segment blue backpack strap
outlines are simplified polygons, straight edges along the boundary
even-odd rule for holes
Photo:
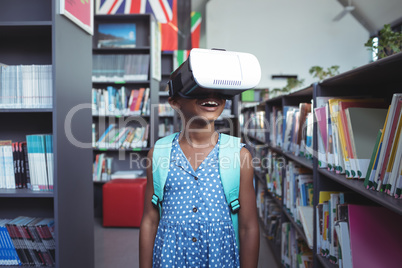
[[[172,143],[177,133],[174,133],[158,140],[155,144],[153,153],[152,162],[153,183],[154,189],[154,193],[152,197],[152,203],[156,206],[158,206],[160,214],[161,214],[160,206],[163,199],[164,188],[166,181],[170,165],[170,157],[171,153]]]
[[[238,225],[238,215],[237,213],[240,208],[239,197],[240,175],[240,138],[235,137],[224,134],[221,134],[220,146],[219,151],[219,167],[221,180],[223,187],[227,203],[228,203],[231,209],[231,217],[234,228],[236,235],[236,239],[238,247],[240,246],[239,242]]]

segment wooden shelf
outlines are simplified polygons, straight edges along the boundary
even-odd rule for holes
[[[24,109],[20,108],[16,109],[6,109],[0,108],[0,113],[49,113],[53,112],[53,109],[51,108],[28,108]]]
[[[136,81],[119,81],[115,82],[111,81],[94,81],[91,83],[95,86],[110,85],[133,86],[140,86],[145,84],[149,84],[150,82],[150,80],[140,80]]]
[[[144,46],[146,47],[127,48],[93,48],[93,52],[95,52],[98,54],[108,54],[112,53],[127,54],[138,54],[140,53],[149,54],[151,48],[148,46]]]
[[[339,183],[360,194],[381,205],[401,215],[402,215],[402,199],[396,199],[393,197],[387,195],[387,194],[371,190],[365,189],[363,180],[352,179],[348,179],[343,175],[336,174],[325,169],[318,169],[318,172],[328,178]]]
[[[313,169],[313,164],[312,159],[310,160],[304,157],[302,157],[296,156],[291,153],[283,153],[286,157],[301,165],[310,169]]]
[[[378,85],[382,86],[385,84],[392,84],[394,83],[401,84],[400,73],[399,71],[402,69],[402,52],[398,53],[354,69],[349,71],[325,80],[319,85],[323,87],[356,86],[360,87],[366,85],[372,87]]]
[[[269,237],[266,232],[264,224],[261,218],[259,218],[260,225],[263,232],[262,236],[264,236],[274,256],[275,260],[279,266],[281,263],[281,245],[279,244],[280,245],[275,244],[274,240],[269,238]],[[279,235],[281,235],[280,233]]]
[[[140,148],[124,149],[120,149],[104,148],[93,148],[94,151],[99,152],[127,152],[125,153],[134,152],[146,152],[150,150],[150,148],[148,147],[144,148]]]
[[[52,25],[52,21],[3,21],[5,22],[0,22],[0,27],[12,26],[13,27],[20,27],[39,26],[50,26]]]
[[[266,144],[266,142],[262,140],[260,140],[260,139],[246,133],[247,132],[242,131],[241,133],[245,136],[255,141],[256,141],[261,144]]]
[[[293,217],[288,211],[286,207],[283,207],[283,211],[285,215],[289,220],[292,224],[293,226],[306,243],[308,246],[308,241],[306,235],[305,235],[303,227],[296,222]]]
[[[34,191],[27,189],[0,189],[0,198],[51,198],[55,197],[53,191]]]
[[[281,148],[277,147],[269,146],[269,150],[270,149],[275,152],[282,155],[291,160],[301,165],[310,169],[313,169],[313,163],[312,159],[310,160],[304,157],[296,156],[289,152],[284,152]]]
[[[98,117],[105,117],[122,118],[120,117],[125,118],[148,118],[151,116],[149,115],[93,115],[91,116],[95,118]]]
[[[318,254],[316,254],[317,258],[322,265],[326,268],[339,268],[339,265],[331,263],[328,259]]]

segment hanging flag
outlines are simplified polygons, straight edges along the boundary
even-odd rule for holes
[[[96,0],[96,14],[128,14],[145,13],[147,0]]]
[[[200,39],[201,25],[202,20],[201,13],[199,12],[192,12],[191,15],[191,47],[194,48],[199,48]]]
[[[191,49],[191,11],[191,3],[187,0],[96,0],[96,14],[138,14],[149,13],[153,14],[161,26],[161,35],[162,43],[161,47],[162,51],[171,51],[179,49]],[[195,32],[195,36],[197,36],[197,26]]]
[[[177,0],[171,0],[172,4],[171,8],[172,12],[172,18],[169,22],[165,23],[161,23],[161,36],[162,42],[161,47],[162,51],[170,51],[177,50],[178,48],[178,35],[179,27],[178,29],[177,10]]]
[[[148,2],[146,6],[146,13],[153,13],[157,21],[163,24],[170,22],[173,18],[173,9],[172,11],[173,4],[173,0],[148,0]]]
[[[175,50],[173,53],[173,67],[175,71],[188,57],[190,53],[190,50]]]

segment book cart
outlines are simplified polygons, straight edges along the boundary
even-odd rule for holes
[[[77,105],[90,102],[91,70],[91,36],[57,11],[58,6],[56,1],[48,0],[6,0],[0,2],[0,63],[7,65],[52,65],[52,104],[51,108],[20,108],[12,107],[0,110],[0,120],[2,124],[0,131],[0,140],[25,141],[27,134],[53,134],[54,174],[53,191],[33,191],[29,189],[0,189],[0,214],[2,219],[12,219],[19,216],[54,218],[55,228],[54,238],[56,243],[55,260],[55,267],[59,268],[78,267],[89,268],[94,266],[93,195],[93,187],[91,179],[91,151],[89,147],[76,145],[71,138],[87,145],[91,142],[90,132],[91,118],[90,109],[79,109],[75,113],[71,113]],[[66,120],[70,117],[71,121]]]
[[[289,105],[297,105],[302,102],[313,103],[312,108],[315,108],[315,98],[329,96],[333,97],[362,96],[377,98],[385,98],[389,105],[393,94],[401,92],[402,88],[399,72],[402,66],[402,52],[383,59],[368,64],[338,75],[295,92],[270,99],[256,106],[243,109],[244,121],[248,118],[255,116],[260,111],[265,111],[265,127],[270,126],[271,131],[270,116],[274,107],[283,107]],[[296,156],[292,153],[283,151],[282,148],[272,145],[272,137],[269,132],[265,132],[265,137],[256,137],[257,131],[249,129],[255,129],[244,125],[242,129],[243,141],[247,141],[247,145],[251,145],[252,156],[256,155],[252,148],[256,145],[262,146],[263,150],[270,150],[278,156],[283,158],[285,163],[292,161],[300,166],[311,170],[313,177],[313,205],[314,209],[313,220],[314,225],[313,236],[313,267],[338,267],[338,264],[333,264],[326,258],[321,256],[317,250],[317,218],[316,209],[320,191],[333,191],[352,192],[361,203],[381,207],[398,215],[402,215],[402,200],[387,195],[381,192],[365,189],[363,179],[347,179],[344,174],[337,174],[319,166],[316,156],[309,160],[304,157]],[[307,242],[307,236],[303,228],[289,212],[282,201],[284,186],[280,187],[282,191],[279,196],[274,192],[267,189],[266,169],[257,167],[255,171],[256,193],[263,191],[263,195],[277,205],[280,210],[279,215],[281,222],[290,222],[296,233]],[[265,234],[276,258],[284,266],[281,254],[281,231],[277,232],[276,236],[268,233],[262,217],[261,222],[265,229]],[[313,129],[313,151],[318,151],[317,124],[314,120]],[[285,176],[286,170],[282,169],[281,179]]]
[[[93,77],[92,88],[94,89],[107,90],[108,87],[113,87],[116,92],[124,90],[127,98],[133,90],[145,89],[149,91],[147,107],[144,107],[145,102],[140,106],[142,111],[133,113],[129,112],[128,113],[106,114],[93,113],[93,125],[95,134],[93,140],[98,141],[110,125],[114,123],[118,128],[125,127],[129,127],[136,128],[148,125],[148,135],[144,137],[145,142],[141,145],[123,149],[104,146],[94,143],[93,156],[93,161],[96,162],[96,156],[102,154],[107,158],[111,159],[111,173],[118,171],[135,171],[143,170],[145,176],[145,170],[142,165],[151,147],[157,139],[157,134],[159,122],[158,114],[159,92],[159,81],[154,78],[154,71],[153,67],[157,57],[155,53],[158,53],[154,45],[154,36],[152,27],[156,27],[156,22],[152,14],[131,14],[127,15],[94,15],[94,27],[93,46],[92,50],[94,58],[98,56],[124,56],[133,57],[134,61],[132,69],[147,67],[144,72],[147,77],[136,77],[132,79],[121,79],[113,81],[102,81]],[[116,25],[135,24],[135,47],[129,47],[120,46],[111,47],[99,47],[100,34],[98,28],[101,25],[112,24]],[[98,177],[94,182],[95,208],[95,217],[102,217],[102,186],[107,180]],[[116,71],[117,67],[111,64],[110,69]],[[137,57],[142,57],[143,61],[136,61]]]

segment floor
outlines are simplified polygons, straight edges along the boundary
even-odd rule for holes
[[[135,268],[139,267],[138,262],[138,254],[139,248],[138,244],[139,236],[139,228],[103,228],[101,219],[95,217],[95,268],[127,268],[125,267]],[[260,246],[259,263],[258,268],[278,268],[279,266],[276,262],[265,237],[261,235],[260,240]]]

